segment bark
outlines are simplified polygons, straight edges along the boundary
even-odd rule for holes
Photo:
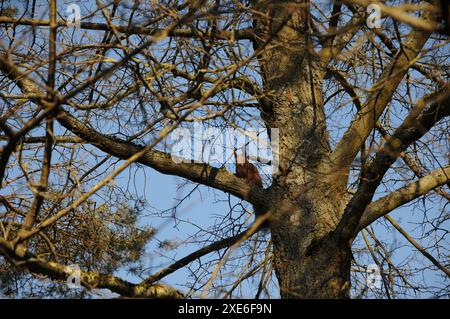
[[[175,164],[167,154],[153,150],[143,155],[138,162],[166,174],[172,174],[228,192],[270,212],[270,227],[274,249],[274,264],[282,298],[348,298],[350,289],[350,268],[352,257],[350,246],[353,233],[387,212],[379,208],[392,209],[419,196],[438,185],[448,182],[448,174],[431,174],[370,205],[374,193],[386,172],[399,155],[408,145],[422,136],[438,121],[449,114],[448,99],[441,104],[434,104],[427,110],[411,114],[394,134],[392,140],[384,145],[365,171],[366,181],[362,182],[350,203],[346,190],[349,166],[385,108],[412,63],[429,37],[429,32],[411,31],[402,52],[398,52],[379,80],[373,95],[360,108],[357,116],[334,152],[331,151],[325,120],[322,85],[326,67],[325,58],[320,59],[311,54],[308,1],[264,1],[265,5],[257,4],[254,9],[264,14],[255,16],[254,33],[244,29],[236,39],[251,39],[256,48],[271,37],[270,45],[258,56],[267,100],[260,101],[263,120],[268,128],[280,129],[280,173],[267,190],[251,186],[227,171],[200,164]],[[99,133],[70,115],[60,106],[56,120],[79,138],[118,158],[125,159],[142,150],[142,146]],[[153,292],[161,286],[135,286],[96,276],[94,282],[96,286],[112,287],[123,294],[131,296],[142,295],[169,297],[181,297],[179,293],[165,287],[165,292]],[[5,56],[0,55],[0,70],[16,83],[24,93],[39,93],[39,89],[14,69]],[[41,273],[51,273],[56,278],[64,278],[59,267],[51,267],[39,260],[30,259],[27,265]],[[192,254],[161,273],[149,278],[150,283],[186,264],[199,254]],[[168,35],[182,37],[192,35],[190,30],[174,29]],[[251,94],[256,90],[245,82],[233,84]],[[103,30],[107,26],[96,24],[84,24],[80,27]],[[204,248],[204,252],[221,248],[224,242]],[[126,28],[127,32],[134,33],[148,32],[140,28]],[[45,21],[24,21],[31,25],[47,25]],[[228,39],[231,35],[223,33],[208,37]],[[341,39],[342,49],[352,32]],[[86,275],[86,286],[93,285],[92,281]],[[85,83],[75,94],[89,86]],[[333,39],[328,46],[333,47]],[[30,99],[37,104],[38,99]]]
[[[277,127],[280,131],[280,172],[269,189],[272,204],[270,224],[274,249],[274,263],[283,298],[348,298],[350,286],[351,244],[357,233],[359,219],[372,198],[373,192],[364,192],[369,200],[356,201],[361,206],[349,205],[346,188],[350,165],[365,140],[374,127],[408,69],[431,34],[416,29],[409,33],[402,52],[398,53],[385,68],[380,77],[373,93],[362,107],[334,151],[330,148],[325,119],[323,100],[323,81],[328,59],[314,56],[310,38],[309,13],[309,1],[303,0],[293,1],[273,1],[256,7],[267,19],[255,18],[255,30],[257,34],[254,43],[258,48],[258,39],[273,38],[271,45],[258,57],[266,91],[270,93],[271,107],[262,109],[262,116],[268,129]],[[404,141],[403,149],[428,130],[421,130],[421,132]],[[394,162],[389,160],[386,169]],[[384,176],[377,170],[377,176]],[[341,231],[348,227],[351,231]],[[446,114],[446,107],[441,113]],[[427,121],[433,124],[437,121]]]
[[[320,164],[328,161],[331,151],[325,121],[322,92],[323,66],[320,61],[308,53],[309,42],[307,18],[308,12],[305,6],[282,10],[269,6],[258,10],[268,12],[272,18],[271,22],[257,21],[257,29],[261,32],[259,38],[274,36],[272,46],[263,52],[259,58],[267,93],[271,93],[272,104],[270,110],[264,110],[262,116],[268,128],[280,128],[280,174],[275,178],[270,190],[272,201],[270,224],[274,249],[274,264],[281,291],[282,298],[349,298],[351,250],[329,236],[338,223],[346,201],[345,191],[346,177],[327,173]],[[311,250],[311,244],[328,237]],[[285,23],[280,32],[280,23]],[[278,34],[267,34],[276,30]]]
[[[323,244],[318,248],[313,250],[310,254],[306,253],[299,247],[302,243],[294,242],[290,236],[293,232],[287,233],[275,232],[273,237],[275,256],[275,268],[280,287],[281,298],[349,298],[351,255],[350,249],[346,249],[339,247],[337,243],[330,240]]]
[[[184,298],[184,294],[170,286],[162,284],[154,284],[150,283],[134,284],[110,274],[102,274],[95,272],[79,271],[80,284],[89,289],[108,289],[122,296],[136,298],[175,299]],[[26,268],[32,273],[47,277],[56,281],[65,281],[74,274],[74,270],[67,266],[54,262],[45,260],[36,256],[27,253],[23,256],[19,256],[16,252],[16,249],[12,243],[0,238],[0,253],[13,264]]]
[[[351,256],[350,247],[342,244],[340,240],[333,235],[333,231],[338,223],[346,201],[346,197],[340,188],[335,185],[339,182],[332,182],[324,178],[314,181],[312,176],[309,187],[302,187],[300,192],[290,184],[281,183],[277,184],[280,194],[289,194],[285,196],[281,195],[280,202],[275,201],[270,224],[274,249],[274,265],[279,283],[282,298],[348,298],[350,285],[350,268]]]

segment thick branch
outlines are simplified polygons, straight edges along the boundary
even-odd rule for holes
[[[123,296],[138,298],[183,298],[183,294],[170,286],[159,284],[152,285],[148,284],[142,284],[138,285],[130,283],[124,280],[109,274],[101,274],[94,272],[90,272],[80,271],[80,284],[89,289],[108,289]],[[74,275],[74,269],[63,265],[30,255],[21,258],[15,254],[15,249],[11,243],[0,237],[0,253],[6,257],[9,261],[15,265],[26,269],[33,273],[47,276],[53,280],[66,281],[69,277]]]
[[[53,136],[53,142],[56,144],[72,143],[77,144],[81,144],[86,142],[82,139],[78,137],[74,136]],[[40,144],[45,142],[45,136],[32,136],[28,137],[23,137],[20,141],[21,143],[30,144]],[[10,139],[6,136],[0,136],[0,141],[7,141]]]
[[[344,75],[338,70],[332,68],[328,68],[327,71],[339,81],[343,88],[351,97],[358,111],[361,109],[361,103],[359,97],[356,93],[354,87],[349,84]],[[418,163],[417,163],[404,152],[400,152],[400,156],[417,177],[420,178],[424,176],[424,174]],[[386,140],[392,139],[391,138],[385,128],[381,124],[379,120],[376,125],[377,130],[382,136]],[[447,199],[450,199],[449,195],[444,191],[440,189],[435,189],[435,192]],[[441,83],[441,87],[445,87],[445,83]]]
[[[358,152],[361,145],[366,139],[376,124],[379,118],[392,98],[395,91],[410,67],[414,62],[423,46],[429,37],[430,33],[413,30],[407,36],[408,40],[403,46],[404,50],[398,52],[391,62],[391,64],[386,68],[373,88],[374,92],[370,95],[366,102],[357,114],[334,151],[332,155],[331,165],[338,171],[346,171],[352,162]]]
[[[450,164],[442,168],[435,170],[428,175],[423,177],[418,180],[407,185],[371,203],[365,210],[361,218],[359,225],[360,230],[368,226],[376,220],[397,208],[427,193],[431,190],[444,184],[450,181]]]
[[[192,181],[216,188],[248,201],[253,204],[257,203],[263,206],[266,199],[264,190],[252,187],[243,179],[237,177],[224,169],[220,169],[212,167],[206,164],[175,163],[169,155],[163,152],[152,150],[139,159],[138,162],[147,166],[151,167],[164,174],[174,175],[186,178]],[[67,112],[59,107],[57,119],[65,128],[72,132],[85,141],[97,147],[101,150],[116,157],[123,159],[127,159],[132,155],[142,150],[144,148],[136,144],[104,135],[89,127],[72,116]],[[0,69],[12,80],[19,86],[24,93],[36,93],[40,92],[39,88],[29,79],[23,76],[9,65],[5,56],[0,55]]]
[[[358,227],[360,219],[365,209],[371,202],[374,194],[382,179],[387,171],[400,155],[409,145],[423,136],[438,122],[443,118],[450,115],[450,94],[446,93],[440,96],[425,110],[423,110],[429,99],[420,101],[390,138],[377,153],[375,157],[367,167],[365,171],[364,178],[355,194],[347,206],[343,216],[336,230],[342,240],[353,239],[358,232]]]
[[[198,38],[200,34],[202,37],[220,40],[252,40],[254,37],[254,31],[250,28],[248,29],[244,29],[232,31],[222,30],[218,30],[213,33],[199,30],[194,31],[191,29],[176,29],[169,32],[168,36],[172,37],[189,38]],[[80,22],[80,28],[85,30],[114,31],[129,35],[154,35],[159,34],[162,30],[160,29],[135,25],[120,25],[86,22]],[[0,23],[7,24],[35,26],[42,26],[46,27],[50,25],[49,20],[23,18],[19,19],[4,16],[0,18]],[[62,19],[57,22],[59,27],[67,27],[67,22]]]
[[[139,159],[138,162],[147,166],[151,167],[164,174],[179,176],[229,193],[240,198],[247,200],[252,203],[265,203],[265,192],[261,189],[253,188],[243,179],[237,177],[226,170],[212,167],[206,164],[188,163],[175,163],[169,154],[155,150],[151,150]],[[126,159],[144,148],[136,144],[107,136],[102,134],[80,122],[68,113],[61,109],[57,119],[63,126],[84,140],[95,146],[101,150],[118,158]]]

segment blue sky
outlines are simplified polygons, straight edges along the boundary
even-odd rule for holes
[[[185,180],[172,176],[165,176],[148,167],[142,167],[137,170],[134,164],[132,169],[125,171],[116,182],[119,186],[127,187],[131,184],[130,190],[137,197],[146,198],[148,202],[142,218],[141,223],[150,225],[158,230],[156,237],[149,242],[147,249],[148,256],[142,258],[149,269],[149,274],[157,271],[173,261],[159,255],[160,253],[178,259],[201,247],[201,245],[183,244],[186,239],[199,231],[198,227],[205,228],[221,221],[220,216],[225,216],[230,210],[227,200],[227,195],[220,191],[201,186],[191,194],[190,198],[179,207],[176,216],[179,220],[170,217],[168,212],[164,218],[154,216],[154,214],[168,209],[175,205],[176,201],[186,195],[195,186],[191,184],[184,187],[180,190],[178,186]],[[380,239],[391,239],[403,247],[397,252],[393,258],[394,263],[400,264],[408,257],[417,253],[398,233],[391,228],[376,226],[375,230]],[[420,233],[415,223],[422,223],[424,214],[410,206],[405,206],[397,210],[391,215],[407,230],[416,238]],[[190,280],[190,272],[186,269],[180,269],[162,280],[185,291],[181,285]],[[443,277],[436,271],[425,271],[423,280],[429,284],[441,286],[444,284]],[[339,118],[342,126],[348,125],[354,112],[346,113],[348,109],[344,109],[334,114],[334,119]],[[442,199],[435,196],[429,203],[433,208],[431,214],[437,214],[444,204]],[[158,247],[160,243],[166,240],[172,241],[179,244],[176,249],[161,251]],[[242,292],[244,297],[252,297],[253,290],[245,283]],[[140,281],[137,277],[131,276],[123,271],[117,273],[134,282]],[[333,132],[332,139],[336,141],[343,132],[337,129]],[[387,184],[391,190],[401,186],[392,182]],[[425,246],[429,243],[431,239],[420,239],[420,243]],[[273,297],[279,297],[276,289],[272,286],[271,292]],[[375,198],[382,196],[384,189],[380,186],[380,191]],[[214,254],[203,257],[203,261],[211,259]],[[240,215],[241,209],[236,207],[235,216]],[[393,127],[401,120],[393,118]],[[423,92],[414,92],[415,97],[420,97]],[[328,124],[331,128],[335,122],[330,119]],[[238,203],[237,198],[231,198],[231,203]],[[419,265],[421,261],[410,265],[414,267]],[[439,259],[435,251],[431,253]],[[400,109],[394,102],[393,107]],[[428,265],[428,260],[422,259]],[[234,169],[230,165],[228,169]],[[416,278],[417,281],[423,278]]]

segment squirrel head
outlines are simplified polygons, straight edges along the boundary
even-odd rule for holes
[[[246,164],[244,163],[248,162],[246,158],[245,153],[242,152],[238,154],[236,150],[236,148],[234,151],[234,155],[236,160],[236,164],[239,165]]]

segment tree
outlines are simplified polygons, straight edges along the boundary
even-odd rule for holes
[[[0,53],[2,144],[0,162],[0,253],[3,259],[4,293],[31,293],[17,282],[31,281],[38,285],[40,276],[63,282],[75,272],[68,264],[80,265],[80,283],[89,290],[104,288],[123,296],[160,298],[207,295],[232,297],[242,282],[256,280],[253,286],[257,297],[270,295],[277,288],[282,298],[342,298],[366,296],[368,291],[356,289],[366,273],[367,258],[371,258],[381,273],[382,288],[371,293],[379,297],[409,296],[412,291],[440,296],[448,294],[449,260],[446,245],[450,173],[448,146],[449,115],[448,14],[444,2],[377,3],[361,0],[322,2],[304,0],[280,1],[161,1],[157,2],[89,1],[81,3],[82,21],[65,19],[66,5],[53,0],[32,2],[23,7],[13,2],[2,1],[2,12],[11,12],[0,17],[2,37]],[[120,175],[144,167],[183,178],[194,191],[204,186],[229,194],[230,207],[221,224],[202,229],[187,239],[202,247],[153,274],[143,271],[145,245],[158,230],[142,227],[137,218],[146,208],[145,201],[117,181]],[[176,128],[187,128],[195,121],[216,129],[258,127],[274,140],[274,129],[278,129],[278,173],[264,178],[266,188],[250,184],[223,166],[174,160],[162,145]],[[189,292],[161,282],[168,275],[198,260],[205,262],[192,270],[193,282],[188,283]],[[391,216],[399,207],[409,204],[420,212],[420,226],[410,234]],[[394,262],[395,253],[404,246],[400,241],[378,237],[397,230],[425,259]],[[408,279],[432,269],[441,279],[441,287],[419,286]],[[136,285],[113,273],[122,267],[132,268],[142,279]],[[245,202],[265,213],[246,229],[249,209]],[[69,293],[63,286],[46,283],[41,294],[49,294],[50,285],[61,296]],[[408,211],[402,211],[402,218],[417,222]],[[269,231],[259,226],[268,221]],[[162,246],[171,247],[172,243],[163,241]],[[236,218],[236,198],[240,200]]]

